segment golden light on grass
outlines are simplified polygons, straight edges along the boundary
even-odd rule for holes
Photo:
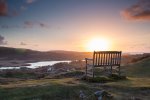
[[[101,38],[95,38],[91,40],[87,43],[87,51],[105,51],[109,50],[109,41],[107,39]]]

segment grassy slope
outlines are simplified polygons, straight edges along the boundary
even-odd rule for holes
[[[115,82],[106,83],[102,84],[98,83],[90,83],[81,81],[74,78],[53,79],[30,80],[14,82],[10,82],[10,83],[4,85],[0,85],[0,100],[79,100],[79,91],[82,90],[88,95],[89,95],[95,92],[94,91],[103,89],[107,91],[113,95],[115,99],[116,100],[132,100],[129,98],[134,97],[138,97],[142,99],[143,100],[149,100],[150,98],[149,93],[150,95],[150,81],[149,77],[150,73],[149,74],[150,64],[150,58],[148,58],[141,61],[134,63],[131,64],[125,67],[125,68],[127,72],[128,80],[126,80]],[[88,100],[92,100],[93,96]]]
[[[94,83],[89,83],[80,81],[73,78],[64,78],[62,79],[47,79],[35,80],[19,81],[15,83],[11,83],[6,85],[0,85],[0,100],[79,100],[79,91],[82,90],[83,90],[86,95],[90,95],[94,93],[95,91],[103,89],[107,91],[112,94],[115,98],[115,100],[128,100],[127,98],[134,96],[136,96],[144,99],[141,100],[149,100],[149,94],[150,84],[145,85],[145,86],[137,84],[136,83],[137,80],[133,81],[135,80],[122,81],[109,83],[104,84]],[[94,100],[94,95],[87,100]],[[130,82],[136,82],[133,84],[136,84],[136,88],[134,85],[130,84]],[[127,99],[122,99],[125,98]]]
[[[145,59],[144,59],[135,63],[129,64],[131,65],[126,66],[125,71],[126,69],[126,73],[128,76],[139,77],[150,77],[150,57]]]
[[[142,98],[142,100],[149,100],[150,98],[149,94],[150,92],[150,77],[149,79],[150,75],[150,58],[147,58],[142,60],[128,65],[123,68],[124,69],[126,74],[128,78],[128,80],[121,81],[117,82],[106,83],[106,85],[107,85],[114,88],[113,90],[117,93],[118,93],[118,99],[120,95],[124,94],[124,97],[126,94],[126,97],[132,96],[136,95],[135,96]],[[118,90],[117,92],[116,90],[116,89]],[[120,92],[118,92],[118,91],[120,90]],[[122,98],[121,96],[120,98]]]
[[[79,98],[79,91],[82,90],[88,94],[88,95],[92,93],[96,89],[89,88],[87,85],[78,83],[78,82],[80,82],[73,78],[66,78],[62,79],[50,79],[32,80],[22,81],[15,83],[13,83],[5,85],[0,85],[0,100],[78,100]]]

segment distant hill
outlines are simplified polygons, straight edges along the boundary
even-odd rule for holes
[[[142,77],[150,77],[150,56],[148,57],[147,57],[144,59],[138,60],[140,61],[134,62],[132,63],[127,66],[125,66],[127,76]]]
[[[91,57],[92,55],[92,53],[88,52],[82,52],[66,51],[60,50],[52,51],[44,52],[27,49],[17,48],[4,47],[0,47],[0,59],[7,60],[17,59],[22,60],[81,60],[85,58],[86,57]]]

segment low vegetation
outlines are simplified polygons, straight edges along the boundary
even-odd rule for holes
[[[92,82],[97,83],[103,83],[110,82],[114,82],[122,80],[126,80],[127,79],[126,76],[120,76],[116,74],[111,74],[113,75],[105,76],[97,76],[93,78],[94,77],[84,77],[86,76],[82,77],[82,80],[89,81],[87,82],[91,82],[94,83]]]
[[[149,57],[147,58],[146,58],[137,62],[129,64],[123,68],[125,71],[125,72],[128,76],[135,77],[150,77],[150,57]]]
[[[94,96],[94,92],[103,90],[106,91],[113,96],[113,100],[149,100],[150,96],[149,97],[150,91],[150,78],[149,80],[150,72],[149,74],[150,66],[150,59],[149,57],[138,61],[126,64],[125,66],[121,67],[125,72],[126,78],[125,76],[121,76],[121,77],[115,74],[113,74],[109,76],[100,76],[93,79],[94,78],[89,78],[89,81],[85,81],[81,80],[81,78],[84,74],[84,67],[79,67],[80,65],[84,66],[84,62],[73,62],[70,64],[59,64],[55,65],[56,69],[61,68],[58,66],[67,70],[68,67],[71,66],[70,68],[74,67],[73,69],[69,69],[69,71],[64,71],[63,73],[59,73],[59,71],[52,75],[52,73],[51,72],[47,72],[46,67],[41,68],[33,70],[25,69],[9,71],[0,72],[0,100],[80,100],[79,95],[81,90],[87,96],[86,100],[94,100],[97,98]]]

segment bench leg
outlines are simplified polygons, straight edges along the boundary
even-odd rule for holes
[[[112,65],[111,67],[111,76],[112,74]]]
[[[86,61],[86,69],[85,74],[87,79],[87,59]]]
[[[94,77],[94,66],[92,69],[93,73],[92,71],[93,75],[93,79]]]
[[[118,66],[118,74],[120,77],[121,72],[120,74],[120,66]]]

